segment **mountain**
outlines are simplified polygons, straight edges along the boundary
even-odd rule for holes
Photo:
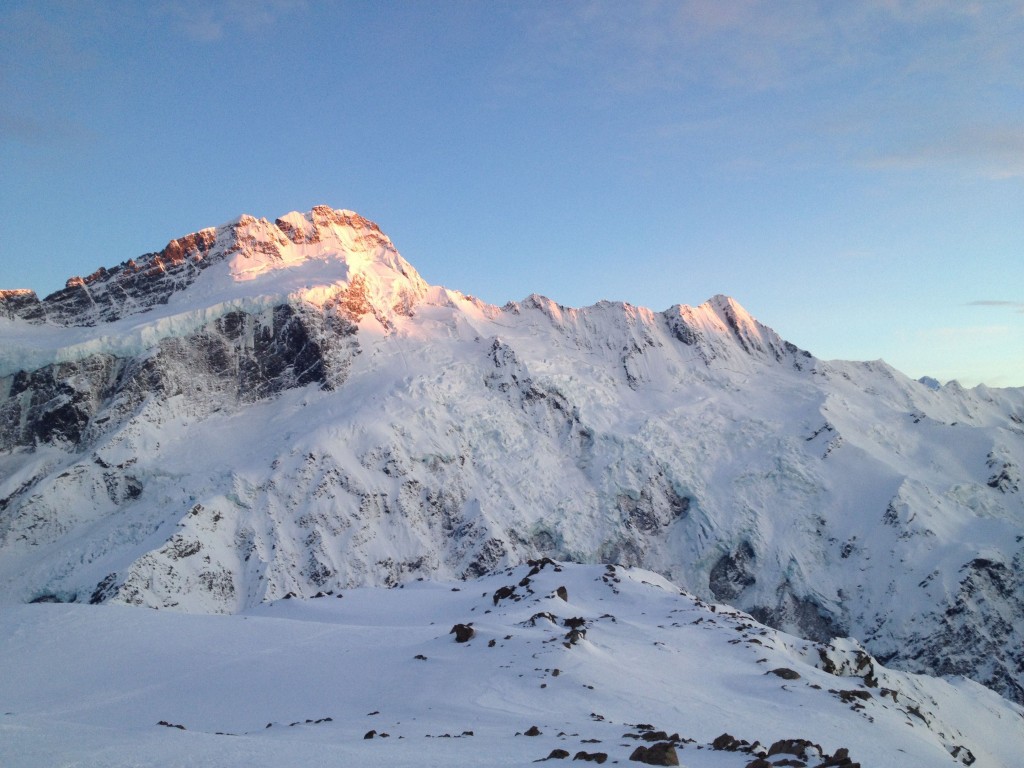
[[[1023,709],[968,679],[943,680],[887,670],[850,639],[817,644],[764,627],[745,614],[695,598],[652,572],[612,566],[564,564],[542,560],[466,582],[413,581],[394,589],[360,588],[306,600],[282,598],[228,616],[140,610],[114,605],[24,605],[7,608],[0,620],[0,678],[5,681],[0,762],[25,768],[212,765],[250,768],[288,765],[477,766],[612,764],[733,768],[866,766],[1013,768],[1024,751]]]
[[[0,602],[112,602],[197,613],[237,613],[283,597],[433,579],[471,579],[535,557],[650,568],[703,599],[731,603],[764,623],[815,641],[851,636],[889,667],[938,675],[965,675],[1024,702],[1024,389],[960,388],[912,381],[882,362],[825,362],[785,341],[727,296],[659,312],[607,301],[577,310],[536,295],[500,308],[424,281],[375,224],[351,212],[319,207],[271,221],[247,217],[173,241],[165,249],[77,279],[44,300],[25,290],[0,293]]]

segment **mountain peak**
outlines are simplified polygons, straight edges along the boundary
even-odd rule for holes
[[[780,362],[788,356],[810,357],[809,353],[803,351],[780,337],[774,330],[755,319],[738,301],[726,295],[718,294],[698,306],[676,305],[665,312],[671,331],[676,338],[686,344],[697,347],[706,362],[719,357],[728,359],[736,357],[737,351],[741,351],[739,358],[760,358]]]
[[[87,276],[69,277],[64,288],[39,301],[33,291],[0,291],[0,307],[9,318],[68,326],[93,326],[148,311],[159,305],[183,302],[181,296],[187,292],[201,302],[244,298],[248,293],[290,295],[298,291],[318,306],[325,303],[324,286],[346,287],[356,274],[389,309],[397,305],[407,308],[427,291],[425,282],[397,252],[389,238],[373,222],[349,210],[337,210],[321,205],[306,213],[292,212],[273,221],[245,214],[222,226],[206,228],[172,240],[162,250],[131,259],[109,268],[103,266]]]

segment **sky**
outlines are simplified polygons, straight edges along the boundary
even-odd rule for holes
[[[908,375],[996,386],[1024,385],[1024,0],[860,0],[849,2],[706,0],[583,2],[318,2],[314,0],[169,0],[81,3],[8,0],[0,11],[0,287],[53,292],[68,279],[160,249],[173,238],[248,214],[271,219],[322,204],[354,210],[377,222],[425,279],[499,305],[537,292],[571,307],[612,299],[660,310],[726,293],[788,340],[824,359],[885,360]]]

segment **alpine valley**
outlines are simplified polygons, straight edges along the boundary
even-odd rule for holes
[[[637,742],[610,755],[625,762],[637,745],[672,742],[686,765],[739,767],[764,760],[779,730],[820,743],[774,753],[794,765],[843,765],[845,747],[866,765],[1019,764],[1024,744],[1024,391],[911,380],[883,362],[822,361],[778,336],[725,295],[659,312],[614,301],[576,309],[536,295],[499,307],[424,281],[375,224],[352,212],[322,207],[270,221],[249,216],[172,241],[162,250],[96,272],[43,299],[26,290],[0,290],[0,669],[18,690],[0,692],[0,727],[12,765],[56,764],[74,751],[41,750],[44,714],[93,750],[92,765],[181,764],[151,757],[181,732],[113,739],[134,746],[104,754],[103,717],[125,717],[148,683],[117,680],[116,662],[148,647],[177,648],[168,668],[185,668],[188,647],[223,710],[191,710],[207,741],[189,742],[195,759],[231,765],[214,729],[248,733],[246,765],[282,765],[274,750],[302,741],[301,761],[316,762],[320,746],[351,764],[518,764],[545,757],[557,743],[512,736],[493,754],[479,752],[481,734],[529,727]],[[405,708],[388,730],[420,741],[413,751],[344,752],[328,694],[288,692],[261,711],[252,698],[231,703],[218,681],[238,687],[243,680],[210,649],[232,644],[253,675],[273,647],[305,647],[316,664],[329,664],[317,638],[337,642],[345,626],[358,686],[384,685],[378,696],[346,694],[346,713]],[[423,737],[473,722],[477,751],[463,753],[453,739],[426,758]],[[445,680],[459,682],[448,723],[424,701]],[[476,639],[458,645],[439,624],[475,619]],[[55,658],[66,659],[61,687],[38,685]],[[277,686],[312,671],[278,660]],[[99,689],[68,656],[110,673]],[[77,708],[64,706],[79,684],[99,692]],[[766,705],[782,713],[755,725],[753,712]],[[270,737],[288,727],[321,735]],[[680,734],[644,740],[662,726]]]

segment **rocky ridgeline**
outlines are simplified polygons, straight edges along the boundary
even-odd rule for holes
[[[143,313],[168,302],[172,295],[186,291],[204,270],[237,254],[278,258],[289,245],[314,245],[328,239],[331,226],[353,229],[366,244],[377,246],[391,244],[374,223],[349,211],[337,211],[325,206],[317,206],[309,213],[310,227],[300,227],[284,217],[272,223],[245,216],[220,228],[208,228],[170,241],[162,250],[125,261],[113,267],[102,267],[85,277],[76,276],[68,279],[64,288],[40,300],[33,290],[0,290],[0,315],[36,324],[47,323],[68,326],[93,326],[114,321],[128,315]]]
[[[51,323],[70,326],[89,326],[118,319],[127,313],[144,311],[156,305],[165,304],[175,291],[183,290],[193,283],[200,272],[225,256],[226,252],[212,253],[218,237],[215,229],[207,229],[172,241],[161,251],[126,261],[111,268],[101,267],[86,277],[74,277],[67,279],[65,288],[40,300],[33,291],[0,291],[0,312],[12,319],[20,319],[33,323]]]

